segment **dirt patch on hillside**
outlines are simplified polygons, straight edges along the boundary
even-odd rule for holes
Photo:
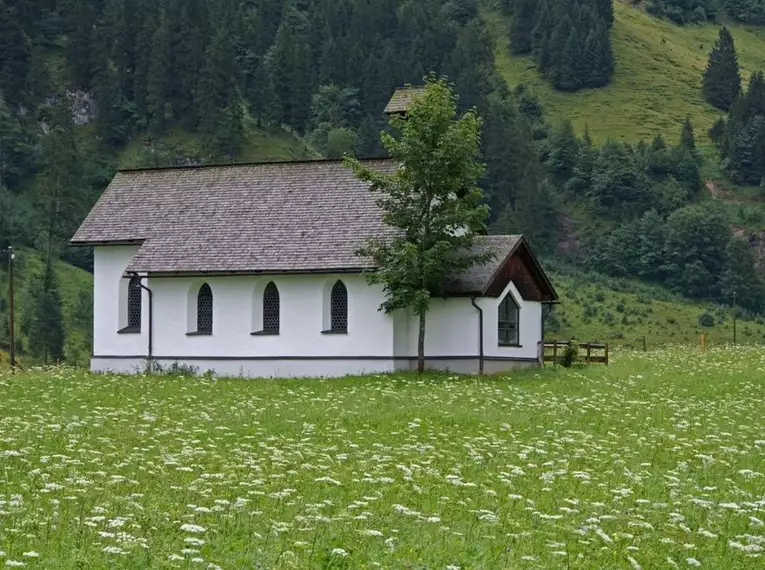
[[[580,252],[580,241],[576,234],[576,224],[573,218],[563,213],[558,213],[558,237],[556,245],[556,253],[561,256],[566,257],[574,257]]]
[[[722,186],[718,183],[710,180],[705,182],[705,186],[709,191],[713,198],[726,203],[735,204],[756,203],[761,205],[764,201],[760,196],[739,196],[734,190]]]

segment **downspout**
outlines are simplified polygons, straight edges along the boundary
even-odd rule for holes
[[[149,302],[148,334],[148,353],[147,358],[149,365],[149,374],[151,374],[153,367],[153,295],[153,291],[148,287],[144,285],[142,281],[143,277],[139,276],[140,279],[139,284],[142,289],[148,292]]]
[[[484,374],[484,350],[483,317],[483,310],[477,305],[475,301],[476,297],[471,297],[471,303],[474,308],[478,311],[479,321],[479,374],[482,375]]]

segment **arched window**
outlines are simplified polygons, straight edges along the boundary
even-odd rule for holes
[[[498,341],[499,345],[511,346],[519,344],[519,308],[511,293],[508,293],[498,307]]]
[[[263,296],[263,333],[275,334],[279,332],[280,324],[280,298],[278,289],[274,282],[269,282],[264,291]]]
[[[347,332],[348,324],[348,298],[346,286],[339,279],[334,285],[331,292],[330,307],[330,332],[343,333]]]
[[[142,293],[140,277],[134,276],[129,280],[127,296],[127,328],[136,331],[140,331],[142,314]]]
[[[213,324],[213,297],[211,289],[209,285],[205,283],[200,288],[197,297],[197,332],[200,334],[212,334]]]

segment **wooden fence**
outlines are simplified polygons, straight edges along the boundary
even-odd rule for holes
[[[544,365],[545,362],[551,362],[555,365],[559,364],[562,360],[566,350],[570,345],[578,348],[577,361],[588,363],[600,363],[608,365],[609,357],[609,348],[607,343],[602,343],[586,342],[580,343],[564,341],[539,342],[539,356],[540,364]]]

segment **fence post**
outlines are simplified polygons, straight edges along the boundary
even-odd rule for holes
[[[644,352],[647,351],[646,339],[645,334],[642,339],[643,347]]]
[[[609,362],[609,347],[608,343],[605,343],[605,365],[607,366]]]
[[[586,346],[587,350],[586,357],[586,361],[589,365],[590,361],[591,353],[591,343],[588,342]]]
[[[553,352],[553,360],[554,366],[557,366],[557,352],[558,340],[554,341]]]

